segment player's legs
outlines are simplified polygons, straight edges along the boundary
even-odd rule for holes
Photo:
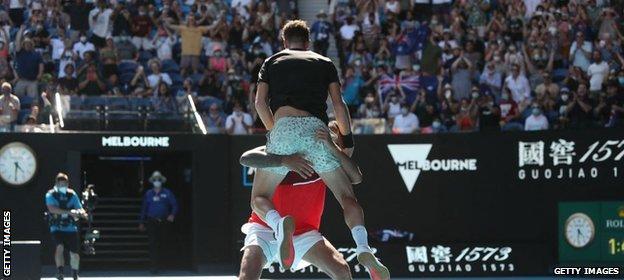
[[[389,271],[383,264],[381,264],[373,254],[368,244],[368,234],[364,226],[364,213],[355,196],[350,180],[341,167],[329,172],[319,173],[319,175],[337,199],[343,209],[344,220],[351,230],[353,238],[357,246],[358,260],[362,265],[369,269],[369,273],[372,279],[389,279],[390,276]]]
[[[330,242],[325,239],[318,242],[304,255],[303,260],[304,260],[312,264],[327,274],[331,279],[346,279],[344,280],[352,279],[349,265],[348,264],[341,253],[336,250]]]
[[[241,266],[239,274],[239,280],[245,280],[260,279],[261,274],[264,266],[267,261],[265,256],[260,246],[255,246],[251,245],[244,249],[244,253],[241,262]]]
[[[364,213],[355,196],[350,180],[344,172],[342,168],[338,168],[329,172],[319,173],[319,175],[333,194],[343,209],[343,213],[346,224],[351,229],[357,226],[364,226]]]
[[[294,261],[295,254],[293,240],[293,236],[295,229],[295,222],[293,218],[289,216],[282,217],[275,209],[271,199],[276,188],[283,179],[287,173],[278,173],[262,170],[258,170],[256,174],[252,188],[251,201],[251,206],[254,212],[260,217],[274,230],[277,242],[278,260],[281,266],[289,270]]]

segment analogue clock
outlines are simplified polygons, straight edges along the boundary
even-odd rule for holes
[[[577,248],[582,248],[588,245],[593,239],[595,235],[595,227],[593,222],[590,217],[583,213],[574,213],[567,219],[564,226],[565,232],[565,237],[567,241],[572,247]]]
[[[28,145],[18,142],[14,142],[7,144],[0,149],[0,179],[6,183],[13,186],[19,186],[28,183],[34,176],[37,170],[37,160],[34,152]]]

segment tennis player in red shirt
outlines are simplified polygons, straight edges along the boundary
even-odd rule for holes
[[[243,165],[257,168],[285,166],[292,170],[280,184],[277,188],[272,199],[276,209],[283,215],[289,215],[294,218],[293,259],[292,269],[296,270],[301,269],[311,264],[320,269],[333,279],[351,279],[350,268],[340,252],[335,249],[330,242],[320,234],[319,229],[325,201],[326,186],[307,161],[300,155],[281,156],[266,154],[263,146],[244,153],[240,160]],[[273,230],[253,212],[248,222],[240,228],[246,235],[239,279],[259,279],[263,269],[277,261],[278,251],[277,243]],[[354,184],[360,183],[362,177],[359,169],[355,163],[335,145],[328,131],[319,130],[316,137],[330,146],[335,154],[340,160],[343,168]]]

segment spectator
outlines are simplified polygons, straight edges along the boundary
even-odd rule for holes
[[[493,97],[489,94],[480,97],[478,101],[479,108],[478,109],[478,119],[479,127],[480,131],[494,131],[500,129],[500,108],[496,104]]]
[[[593,101],[589,98],[588,93],[587,85],[584,83],[580,83],[577,90],[569,101],[566,106],[566,113],[568,117],[569,121],[569,127],[576,128],[585,128],[590,127],[593,121]]]
[[[589,79],[590,86],[589,90],[592,95],[593,96],[597,95],[602,89],[603,82],[605,81],[608,76],[609,72],[609,64],[602,60],[602,56],[600,52],[596,50],[592,55],[593,61],[590,65],[587,70],[587,74],[590,80]]]
[[[412,134],[417,132],[419,128],[419,122],[418,118],[414,113],[410,112],[409,107],[406,103],[401,106],[401,114],[397,115],[394,119],[392,130],[394,134]]]
[[[63,72],[63,77],[58,79],[58,83],[62,94],[67,95],[73,95],[77,93],[78,85],[78,81],[76,77],[75,68],[74,64],[70,63],[65,65]]]
[[[38,97],[38,80],[42,77],[44,68],[43,61],[41,55],[34,50],[34,44],[32,40],[28,38],[22,40],[24,27],[22,26],[18,32],[15,44],[16,44],[16,55],[15,60],[17,76],[17,83],[15,87],[15,94],[18,96],[24,96],[26,95],[32,98]]]
[[[327,16],[324,10],[320,10],[317,15],[317,20],[312,26],[310,31],[313,39],[313,51],[325,56],[327,55],[327,51],[329,47],[329,39],[332,34],[332,27],[330,23],[326,20]]]
[[[111,18],[114,11],[109,8],[106,0],[97,0],[97,7],[93,9],[89,12],[89,25],[90,29],[93,33],[91,37],[91,42],[98,47],[102,47],[106,45],[105,38],[112,35],[111,24]]]
[[[167,84],[161,81],[157,85],[154,91],[154,95],[151,99],[152,103],[152,108],[153,106],[155,112],[168,115],[177,114],[178,110],[177,103],[174,97]]]
[[[95,45],[92,43],[87,41],[87,36],[82,33],[80,34],[79,42],[76,42],[73,46],[73,53],[79,57],[77,58],[84,59],[84,53],[91,51],[95,51]]]
[[[352,67],[347,67],[345,75],[343,85],[343,97],[350,111],[353,112],[357,109],[361,102],[360,91],[365,82],[363,79],[361,74],[356,72]]]
[[[570,48],[570,60],[572,60],[572,65],[580,68],[586,72],[590,64],[590,60],[592,53],[593,48],[591,42],[585,40],[585,35],[580,31],[576,33],[576,40],[572,44]]]
[[[524,126],[523,126],[519,109],[517,104],[511,97],[511,92],[509,88],[505,88],[501,95],[501,100],[499,105],[500,111],[500,123],[501,130],[506,131],[512,131],[523,130]]]
[[[18,115],[20,108],[20,101],[17,96],[12,94],[12,87],[8,82],[4,82],[1,87],[2,91],[2,96],[0,96],[0,125],[3,127],[8,126],[11,131],[13,130],[13,127],[16,123]]]
[[[251,115],[247,113],[243,112],[241,104],[237,102],[234,105],[232,114],[227,117],[225,124],[225,128],[227,133],[231,135],[242,135],[250,133],[250,129],[253,123]]]
[[[527,119],[526,117],[524,130],[529,131],[541,130],[545,130],[549,128],[549,123],[547,118],[543,115],[539,105],[535,104],[531,107],[531,114]]]
[[[195,16],[190,13],[187,17],[187,21],[186,25],[170,25],[171,18],[165,21],[166,27],[170,28],[176,31],[180,34],[182,44],[181,70],[181,74],[185,76],[189,67],[192,69],[192,73],[197,73],[199,69],[199,58],[201,51],[202,34],[208,31],[208,27],[202,26],[197,26],[195,20]]]
[[[381,115],[381,111],[380,109],[377,101],[374,94],[371,92],[369,92],[364,99],[364,103],[360,105],[360,107],[357,114],[360,118],[379,118]]]
[[[212,103],[209,108],[209,112],[203,117],[208,134],[220,134],[225,133],[225,123],[226,117],[223,111],[220,110],[220,106],[216,103]]]
[[[148,86],[151,88],[156,89],[157,85],[161,83],[164,83],[168,85],[166,86],[171,86],[173,82],[172,81],[170,77],[167,73],[162,73],[161,70],[161,66],[159,61],[157,60],[152,60],[150,63],[151,74],[147,76]]]
[[[106,85],[97,72],[97,68],[96,68],[95,64],[87,64],[88,66],[86,67],[85,74],[79,79],[78,90],[78,94],[82,95],[93,96],[98,96],[104,94],[106,91]]]
[[[507,76],[504,86],[509,88],[511,92],[511,96],[514,101],[518,104],[520,111],[523,111],[529,103],[531,99],[531,95],[530,94],[531,90],[530,85],[528,80],[524,74],[520,72],[520,67],[517,63],[511,66],[511,75]]]
[[[69,15],[70,21],[70,38],[72,41],[76,40],[79,36],[79,34],[85,34],[89,29],[89,20],[90,8],[88,4],[83,0],[76,0],[74,1],[67,1],[64,7],[64,11]]]
[[[135,15],[132,19],[132,32],[133,34],[132,41],[135,46],[138,50],[149,50],[153,49],[152,40],[148,37],[152,28],[153,23],[152,18],[148,15],[147,11],[147,7],[144,5],[140,5],[138,11],[138,15]]]

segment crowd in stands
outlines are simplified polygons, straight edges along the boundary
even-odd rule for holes
[[[621,127],[624,110],[624,55],[622,51],[624,1],[608,0],[328,0],[328,10],[319,12],[315,22],[311,22],[311,49],[327,56],[335,41],[345,100],[355,120],[356,133],[433,133],[463,131],[560,129],[565,128]],[[297,0],[5,0],[0,15],[0,82],[4,82],[0,99],[0,123],[16,124],[46,122],[55,99],[50,96],[58,91],[70,112],[89,108],[89,97],[132,98],[127,109],[133,109],[138,104],[162,115],[181,115],[189,110],[188,95],[195,101],[209,133],[245,134],[263,130],[253,106],[257,74],[264,59],[282,49],[278,31],[288,19],[298,18]]]

